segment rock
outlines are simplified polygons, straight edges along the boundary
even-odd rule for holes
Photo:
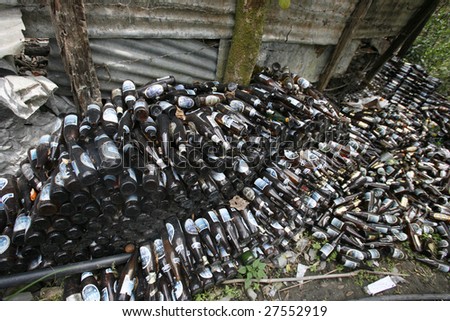
[[[11,301],[33,301],[33,296],[31,292],[22,292],[14,296],[9,299]]]
[[[62,287],[45,287],[40,290],[39,296],[41,300],[52,301],[56,301],[61,300],[63,294],[63,290]]]
[[[245,290],[247,296],[251,301],[255,301],[257,298],[257,294],[253,289],[249,288],[247,290],[246,288],[246,292]]]

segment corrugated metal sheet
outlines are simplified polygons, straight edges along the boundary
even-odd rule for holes
[[[210,39],[231,38],[234,24],[235,0],[179,0],[163,1],[151,0],[143,1],[93,0],[85,0],[89,36],[93,38],[165,38],[196,39]],[[25,25],[33,27],[26,30],[26,37],[55,37],[49,14],[48,6],[42,6],[39,0],[26,1],[22,9]]]
[[[179,50],[184,51],[188,43],[176,42],[172,39],[214,39],[222,44],[219,59],[215,59],[216,67],[208,66],[206,70],[201,64],[193,62],[164,61],[164,67],[159,63],[154,63],[151,68],[154,76],[158,77],[177,70],[181,73],[179,77],[187,77],[187,72],[202,79],[216,79],[213,70],[217,70],[217,77],[222,74],[226,59],[228,45],[233,33],[235,9],[235,0],[139,0],[135,1],[111,0],[86,0],[88,31],[93,42],[94,58],[95,62],[100,65],[104,59],[110,62],[105,64],[113,75],[108,83],[108,75],[105,68],[99,68],[99,77],[104,85],[128,76],[143,80],[148,78],[143,70],[146,70],[145,60],[147,50],[152,58]],[[291,2],[290,8],[284,11],[280,8],[277,1],[272,1],[267,16],[263,36],[263,42],[258,63],[267,64],[276,61],[290,65],[293,70],[298,70],[313,82],[317,80],[333,47],[337,43],[350,16],[359,0],[302,0]],[[367,15],[354,35],[354,39],[336,68],[336,74],[343,73],[347,68],[361,39],[370,39],[374,42],[396,35],[421,5],[425,4],[425,0],[374,0]],[[26,36],[35,37],[54,37],[47,6],[45,0],[21,0],[24,23],[27,27]],[[134,63],[129,66],[118,66],[116,61],[127,60],[134,54],[140,56],[139,63]],[[117,38],[129,38],[144,39],[139,44],[132,42],[125,44],[125,40],[116,41]],[[149,38],[170,39],[155,43],[158,47],[145,43]],[[108,39],[105,47],[97,48],[95,44],[100,39]],[[114,48],[115,52],[108,53],[106,48]],[[196,62],[202,60],[201,56],[197,56]]]
[[[386,0],[374,0],[363,22],[355,33],[354,38],[362,39],[363,38],[369,39],[374,38],[383,38],[391,36],[396,36],[411,17],[427,0],[402,0],[398,1]]]
[[[14,55],[20,53],[23,47],[23,42],[24,37],[22,31],[25,27],[22,21],[22,16],[21,12],[19,8],[14,8],[6,7],[4,8],[0,7],[0,50],[0,58],[1,58],[7,55]]]
[[[218,54],[218,41],[209,41],[173,39],[89,39],[94,63],[96,67],[101,89],[105,95],[110,93],[111,89],[121,87],[123,80],[132,79],[137,85],[141,85],[152,79],[171,74],[179,81],[190,83],[197,80],[201,81],[215,79]],[[50,54],[48,68],[48,78],[55,82],[59,86],[58,93],[65,95],[70,95],[70,82],[64,70],[55,39],[50,39]]]
[[[306,44],[311,45],[332,45],[336,44],[349,16],[352,12],[358,0],[349,0],[345,1],[339,0],[303,0],[301,1],[291,1],[291,5],[289,9],[283,11],[278,5],[278,1],[272,1],[271,7],[267,14],[263,37],[263,41],[267,42],[272,41],[277,41]]]
[[[289,66],[291,71],[298,73],[310,81],[315,82],[319,80],[319,77],[331,54],[333,46],[328,46],[308,45],[287,43],[265,42],[262,46],[257,64],[261,66],[270,66],[273,62],[278,62],[283,66]],[[344,73],[350,63],[353,56],[359,45],[360,41],[354,40],[343,55],[342,59],[338,63],[338,67],[335,73],[338,74]]]

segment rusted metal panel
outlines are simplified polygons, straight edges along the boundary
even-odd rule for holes
[[[154,0],[142,1],[94,0],[86,0],[86,13],[89,36],[93,38],[169,38],[192,39],[210,39],[231,38],[234,24],[234,14],[235,2],[231,0],[221,0],[217,1],[209,0],[202,1],[198,0],[191,1],[185,0],[160,1]],[[51,24],[48,7],[41,4],[39,0],[28,0],[22,6],[23,18],[26,26],[30,26],[25,33],[27,37],[54,37],[54,32]]]

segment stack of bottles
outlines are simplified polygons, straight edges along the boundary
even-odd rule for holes
[[[265,260],[275,259],[282,251],[293,249],[305,230],[324,243],[319,256],[326,260],[334,251],[348,269],[365,266],[367,261],[388,255],[399,259],[407,257],[398,244],[409,241],[418,259],[447,273],[450,268],[448,264],[450,207],[449,198],[450,153],[447,147],[429,143],[430,131],[448,133],[449,110],[445,101],[426,101],[419,107],[412,102],[408,105],[375,97],[335,104],[319,92],[305,79],[277,63],[255,75],[250,86],[212,82],[180,84],[171,76],[157,79],[139,87],[128,79],[99,105],[94,103],[87,106],[84,115],[65,114],[57,130],[40,138],[38,146],[30,149],[17,174],[0,177],[0,229],[0,274],[30,270],[96,258],[123,252],[126,244],[135,244],[136,250],[122,272],[117,287],[111,291],[106,285],[114,282],[111,271],[88,272],[68,282],[68,292],[88,297],[92,290],[99,299],[106,292],[111,299],[188,299],[194,294],[235,276],[240,265],[247,265],[258,257]],[[438,111],[440,118],[431,126],[430,111]],[[237,197],[241,205],[231,206],[230,199]]]

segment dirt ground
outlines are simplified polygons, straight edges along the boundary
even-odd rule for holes
[[[356,300],[364,299],[370,297],[364,290],[364,287],[373,282],[384,277],[383,275],[374,275],[363,273],[353,277],[310,281],[306,281],[304,284],[286,291],[280,290],[282,300],[303,301],[320,301],[324,300],[331,301]],[[385,291],[375,295],[373,299],[383,299],[382,296],[402,295],[445,294],[450,294],[450,275],[432,270],[425,265],[411,261],[399,261],[395,263],[381,262],[380,268],[390,270],[408,276],[402,276],[404,282],[398,283],[396,287]],[[329,266],[325,271],[321,271],[320,274],[325,274],[327,270],[332,271],[334,266]],[[308,273],[307,271],[306,275],[313,275],[319,273]]]

